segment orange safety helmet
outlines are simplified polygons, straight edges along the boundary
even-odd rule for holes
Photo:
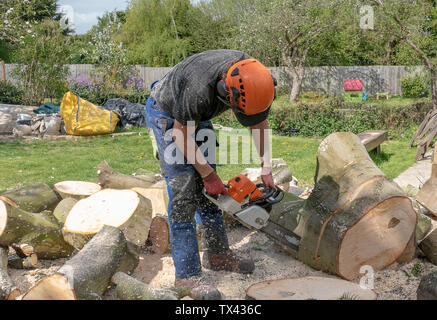
[[[227,73],[226,78],[220,81],[217,86],[218,90],[220,96],[228,98],[232,107],[237,108],[239,112],[249,116],[259,114],[266,111],[271,105],[275,97],[275,92],[276,80],[265,66],[256,59],[247,59],[239,62],[230,67]]]

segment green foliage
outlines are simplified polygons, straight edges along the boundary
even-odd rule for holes
[[[430,92],[430,85],[428,77],[422,74],[416,74],[412,76],[401,78],[402,92],[404,97],[411,98],[419,98],[428,96]]]
[[[22,100],[22,96],[23,94],[16,86],[9,82],[4,83],[0,80],[0,103],[11,104],[21,104]]]
[[[18,64],[14,71],[14,73],[19,83],[19,87],[23,93],[23,103],[31,105],[39,105],[47,98],[60,98],[65,93],[67,86],[66,82],[69,72],[68,67],[64,65],[69,55],[68,48],[68,41],[63,34],[58,22],[47,20],[35,27],[35,35],[29,35],[24,38],[24,42],[17,54],[16,60]]]
[[[298,129],[301,131],[296,135],[307,137],[325,137],[333,132],[344,131],[352,132],[356,134],[367,130],[388,130],[392,138],[402,138],[410,135],[422,121],[427,112],[433,107],[430,102],[418,102],[402,106],[396,105],[380,106],[382,105],[362,102],[346,102],[341,98],[327,98],[320,102],[316,102],[300,101],[296,103],[290,104],[287,96],[281,96],[274,103],[268,119],[270,127],[274,132],[279,133],[284,132],[290,129]],[[241,128],[241,127],[231,110],[214,119],[215,123],[230,127]]]
[[[129,58],[128,62],[132,64],[143,64],[154,67],[167,66],[172,66],[189,56],[195,53],[192,43],[192,35],[199,26],[196,22],[196,11],[189,0],[132,0],[126,15],[126,21],[117,39],[122,40],[129,51]]]

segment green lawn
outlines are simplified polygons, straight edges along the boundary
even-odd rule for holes
[[[0,143],[0,192],[5,190],[22,186],[28,183],[40,181],[47,183],[52,186],[56,182],[67,180],[95,181],[97,178],[96,167],[102,160],[107,160],[114,169],[125,174],[131,174],[135,172],[159,172],[158,162],[152,157],[152,148],[150,139],[145,130],[141,129],[137,131],[142,135],[118,137],[103,137],[96,139],[72,141],[35,141],[31,143],[19,142],[8,142]],[[322,139],[273,136],[273,158],[281,157],[286,161],[295,177],[297,177],[301,186],[312,186],[316,165],[316,151]],[[408,140],[401,141],[389,141],[382,145],[382,152],[379,156],[372,155],[376,163],[388,177],[394,178],[415,162],[416,148],[408,149]],[[246,167],[254,167],[254,165],[224,165],[218,167],[219,176],[225,181],[238,174]]]

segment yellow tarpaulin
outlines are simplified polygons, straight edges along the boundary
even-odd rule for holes
[[[61,104],[60,111],[61,115],[64,120],[66,131],[70,135],[85,136],[109,134],[114,132],[117,124],[120,120],[118,115],[111,111],[102,109],[87,101],[75,95],[71,92],[67,92],[64,96]]]

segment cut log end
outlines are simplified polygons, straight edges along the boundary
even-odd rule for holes
[[[23,300],[77,300],[72,286],[66,276],[62,274],[56,273],[47,277],[42,280],[37,284],[27,293],[23,296]]]
[[[152,220],[150,227],[149,234],[147,242],[147,249],[157,254],[164,254],[169,248],[169,228],[168,223],[165,217],[159,216],[155,216]]]
[[[75,236],[82,236],[91,237],[98,232],[105,225],[116,227],[121,229],[124,233],[127,240],[138,246],[144,245],[148,236],[152,212],[150,201],[132,190],[125,190],[105,189],[85,199],[79,201],[71,210],[67,217],[63,229],[64,239],[76,248],[80,249],[84,244],[77,245],[74,240]]]
[[[7,300],[16,300],[21,294],[20,290],[18,289],[14,289],[14,291],[13,289],[9,295],[8,294]]]
[[[377,296],[372,290],[364,289],[357,284],[343,280],[333,278],[317,277],[306,277],[304,278],[295,278],[275,280],[266,281],[254,284],[246,290],[246,294],[249,299],[260,300],[376,300]]]
[[[101,190],[101,186],[95,183],[90,182],[76,181],[64,181],[55,184],[54,189],[60,194],[63,199],[70,197],[77,199],[81,199],[89,196]]]
[[[339,274],[346,279],[355,279],[361,275],[360,270],[361,266],[370,265],[375,269],[379,270],[395,262],[405,249],[414,231],[417,217],[412,206],[410,198],[394,197],[382,202],[372,209],[366,214],[352,227],[347,231],[342,241],[338,255],[338,270]]]

